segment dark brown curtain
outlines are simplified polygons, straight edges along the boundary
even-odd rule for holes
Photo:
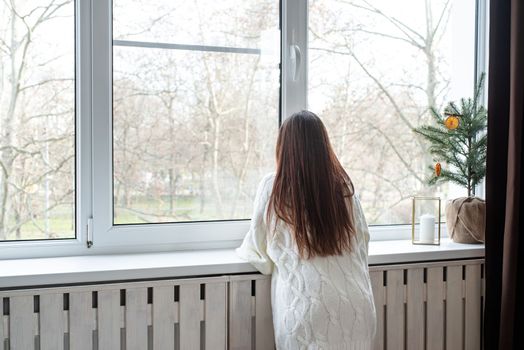
[[[484,321],[484,349],[524,349],[524,232],[524,147],[523,129],[524,125],[524,0],[490,0],[490,18],[488,104],[488,141],[486,187],[487,216],[486,221],[486,261],[485,265],[486,291]]]

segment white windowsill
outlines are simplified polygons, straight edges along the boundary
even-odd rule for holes
[[[20,287],[100,282],[142,279],[167,278],[173,278],[204,275],[215,275],[256,272],[252,266],[238,258],[233,249],[184,251],[161,253],[81,256],[67,257],[10,260],[0,260],[0,288],[15,288]],[[369,249],[369,265],[381,265],[414,262],[472,258],[484,258],[484,245],[457,244],[446,238],[442,240],[440,246],[414,245],[408,240],[386,241],[371,241]]]

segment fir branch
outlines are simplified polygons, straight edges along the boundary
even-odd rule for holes
[[[444,163],[440,176],[436,176],[433,167],[429,167],[432,173],[427,182],[431,185],[447,182],[455,183],[466,188],[469,195],[474,192],[474,188],[481,182],[485,175],[486,164],[487,137],[486,133],[487,121],[487,111],[480,103],[485,75],[482,74],[475,89],[473,98],[463,98],[456,102],[449,102],[442,113],[434,108],[429,108],[433,123],[412,129],[413,131],[428,142],[428,150],[433,156],[436,161]],[[455,129],[449,130],[445,125],[447,115],[456,115],[459,119],[459,126]]]

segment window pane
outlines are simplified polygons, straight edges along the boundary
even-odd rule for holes
[[[464,190],[448,185],[429,187],[426,181],[434,161],[427,151],[427,145],[412,132],[412,128],[429,122],[428,106],[441,110],[448,101],[472,96],[475,64],[474,44],[475,40],[475,0],[433,0],[429,1],[409,0],[342,1],[330,0],[309,0],[309,77],[308,94],[309,108],[318,113],[327,125],[338,156],[354,181],[363,203],[370,224],[408,224],[411,219],[411,204],[409,197],[413,195],[440,195],[443,199],[466,195]]]
[[[259,179],[273,168],[274,146],[278,125],[280,86],[280,46],[278,1],[260,0],[218,2],[214,1],[190,2],[161,0],[151,1],[130,1],[114,0],[114,32],[113,66],[114,224],[121,224],[241,219],[250,218],[253,199]],[[227,45],[227,49],[205,48],[203,45]],[[150,41],[147,48],[135,41]]]
[[[205,0],[195,1],[173,0],[154,0],[150,1],[140,0],[114,0],[113,21],[113,36],[115,40],[144,41],[196,45],[260,48],[261,36],[265,31],[278,29],[279,13],[278,0],[231,0],[227,1]]]
[[[74,1],[32,0],[13,0],[0,3],[0,196],[0,241],[9,240],[75,238],[75,44]]]

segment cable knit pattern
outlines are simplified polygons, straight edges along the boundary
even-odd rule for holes
[[[276,346],[280,350],[305,349],[309,350],[326,349],[370,350],[376,326],[375,310],[368,269],[367,253],[369,238],[368,228],[359,202],[355,195],[352,199],[354,211],[355,225],[357,233],[352,242],[352,252],[340,256],[318,257],[311,259],[300,259],[289,226],[281,222],[277,222],[275,234],[269,234],[269,227],[274,228],[275,223],[268,224],[265,219],[274,177],[273,173],[263,179],[258,189],[250,229],[237,253],[242,258],[250,262],[263,274],[272,274],[272,307]]]

